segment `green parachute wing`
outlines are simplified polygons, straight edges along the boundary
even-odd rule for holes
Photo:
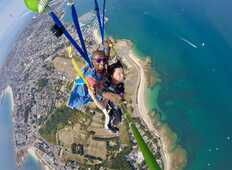
[[[38,12],[38,8],[39,2],[38,0],[24,0],[24,2],[27,8],[33,12]]]
[[[46,8],[47,10],[48,6],[50,0],[24,0],[24,2],[26,6],[29,10],[33,12],[37,12],[41,13],[45,11]]]

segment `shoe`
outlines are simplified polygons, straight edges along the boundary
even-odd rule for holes
[[[108,124],[108,129],[112,131],[114,133],[116,133],[120,130],[118,128],[113,126],[110,124]]]

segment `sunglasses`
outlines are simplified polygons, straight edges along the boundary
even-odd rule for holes
[[[104,57],[99,58],[101,57],[96,58],[94,59],[96,62],[97,63],[102,63],[100,62],[106,63],[107,61],[108,60]]]

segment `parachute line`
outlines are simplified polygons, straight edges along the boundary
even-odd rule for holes
[[[103,3],[103,12],[102,23],[103,35],[103,39],[102,37],[103,40],[103,44],[104,42],[104,36],[105,22],[105,11],[106,1],[104,0]]]
[[[51,11],[49,14],[55,23],[63,32],[66,37],[70,42],[76,49],[80,54],[81,56],[89,65],[90,66],[92,67],[92,64],[88,57],[88,55],[87,57],[81,48],[77,43],[68,32],[65,28],[61,21],[59,19],[54,12]]]
[[[80,26],[78,18],[78,14],[77,13],[74,5],[71,6],[72,12],[72,17],[76,30],[77,33],[80,40],[81,45],[82,49],[85,54],[86,60],[87,58],[88,63],[91,63],[89,58],[88,53],[86,49],[85,43],[83,37]]]
[[[104,44],[104,22],[105,18],[104,20],[105,14],[105,0],[104,0],[103,5],[103,16],[102,20],[101,20],[99,7],[98,2],[99,1],[95,0],[95,9],[99,25],[101,35],[102,41],[103,46]]]

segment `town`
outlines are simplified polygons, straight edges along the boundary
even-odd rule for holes
[[[50,169],[102,169],[147,169],[142,154],[139,150],[125,120],[121,123],[119,135],[111,134],[103,128],[103,115],[94,105],[81,110],[73,110],[66,107],[66,103],[73,81],[76,76],[75,72],[65,50],[69,43],[64,37],[56,38],[50,30],[53,24],[50,18],[46,14],[42,14],[33,20],[19,37],[15,45],[15,50],[11,52],[11,59],[8,63],[7,67],[3,67],[2,71],[5,77],[1,80],[7,80],[2,84],[8,84],[12,87],[14,94],[14,111],[12,115],[14,130],[14,137],[17,155],[18,166],[20,166],[28,153],[27,151],[30,147],[42,164]],[[126,58],[131,47],[130,45],[127,46],[119,46],[117,50],[123,57],[121,58],[126,67],[127,78],[126,83],[128,106],[134,114],[133,118],[137,127],[145,140],[155,155],[160,166],[163,167],[162,154],[160,139],[147,129],[145,123],[137,115],[136,103],[134,91],[137,85],[130,80],[136,80],[137,74],[135,69]],[[89,53],[98,47],[96,40],[93,35],[94,31],[98,30],[98,25],[96,15],[92,11],[85,14],[80,18],[81,26],[85,39]],[[76,33],[71,24],[67,24],[68,31],[76,38]],[[64,14],[58,13],[61,17]]]

